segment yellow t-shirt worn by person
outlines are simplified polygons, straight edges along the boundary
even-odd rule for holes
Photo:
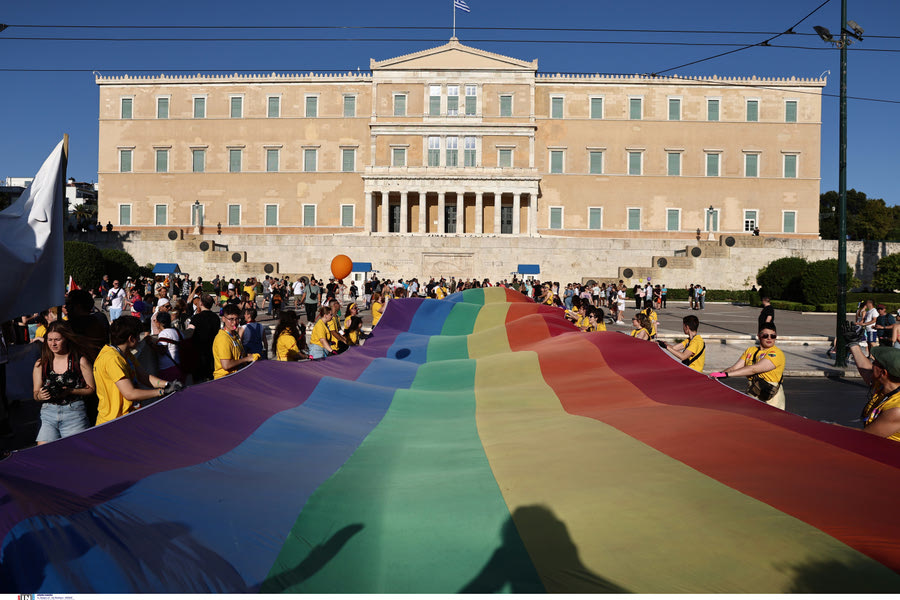
[[[381,318],[383,309],[383,304],[379,302],[373,302],[371,306],[372,319],[372,323],[373,327],[377,325]]]
[[[323,347],[319,340],[324,339],[329,342],[329,346],[324,349],[330,350],[331,337],[327,325],[323,319],[318,319],[314,325],[311,335],[310,343]]]
[[[285,332],[280,335],[276,341],[276,358],[280,361],[293,361],[300,360],[302,356],[297,342],[293,336]]]
[[[243,347],[240,339],[236,334],[232,335],[222,328],[215,337],[212,348],[214,361],[214,371],[213,376],[214,380],[223,377],[231,372],[222,367],[221,359],[227,359],[236,360],[241,358],[244,354]]]
[[[762,379],[768,382],[776,384],[780,382],[782,378],[786,363],[785,357],[782,351],[775,346],[766,350],[755,346],[747,349],[742,356],[745,366],[749,366],[759,362],[764,359],[768,359],[776,366],[772,370],[758,374]]]
[[[93,370],[97,394],[99,399],[97,425],[113,420],[134,410],[133,403],[123,396],[116,383],[123,379],[129,379],[134,382],[136,371],[131,358],[124,355],[115,347],[106,345],[101,350],[94,363]]]
[[[692,369],[702,373],[705,363],[705,343],[700,335],[695,335],[685,347],[685,351],[694,353],[690,360],[694,359],[688,366]]]

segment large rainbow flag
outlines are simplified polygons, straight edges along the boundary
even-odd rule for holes
[[[64,440],[16,453],[0,464],[0,573],[3,591],[65,593],[177,592],[775,592],[900,591],[900,522],[890,504],[900,497],[900,445],[856,431],[811,421],[766,406],[682,366],[652,344],[613,333],[580,334],[555,309],[539,306],[499,287],[458,293],[444,300],[395,299],[366,345],[325,361],[297,364],[264,361],[225,379],[192,387],[131,415]]]

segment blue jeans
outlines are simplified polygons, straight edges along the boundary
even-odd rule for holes
[[[309,354],[314,360],[324,358],[329,355],[327,351],[323,348],[317,344],[309,344]]]
[[[50,442],[84,431],[90,427],[85,408],[84,401],[78,400],[67,405],[59,405],[45,402],[41,408],[41,426],[36,441],[41,442]]]
[[[122,308],[110,308],[109,310],[109,314],[110,322],[114,321],[120,316],[122,312]]]

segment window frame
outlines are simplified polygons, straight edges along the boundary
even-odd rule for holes
[[[761,151],[744,151],[744,178],[760,178],[760,165]],[[750,175],[748,170],[749,158],[751,156],[755,157],[756,161],[755,167],[756,171],[755,175]]]
[[[405,145],[391,145],[391,167],[408,167],[408,147]],[[398,164],[398,156],[401,158],[402,164]]]
[[[722,101],[721,97],[707,97],[706,116],[706,122],[721,122],[722,113],[721,115],[722,108]],[[714,102],[716,106],[716,118],[711,120],[710,115],[710,105]]]
[[[428,84],[427,91],[428,102],[426,116],[433,117],[439,117],[442,115],[443,95],[443,86],[440,84]],[[433,98],[437,98],[437,106],[434,106]],[[438,93],[434,95],[435,88],[437,88]]]
[[[460,92],[460,85],[456,84],[446,84],[446,116],[451,117],[460,116],[459,106]],[[451,109],[451,99],[455,99],[455,106]],[[455,90],[455,94],[451,93],[451,90]]]
[[[355,204],[341,204],[340,209],[341,227],[355,227]],[[345,221],[345,209],[347,209],[349,208],[351,212],[350,216],[349,225]]]
[[[318,147],[303,147],[303,172],[307,173],[311,173],[318,172]],[[312,169],[308,169],[308,156],[312,156],[314,164]]]
[[[605,149],[599,148],[588,148],[588,175],[604,175],[604,159]],[[593,161],[594,155],[599,155],[600,168],[596,173],[593,169]]]
[[[155,173],[169,173],[169,148],[154,148],[155,164]],[[164,157],[165,164],[162,170],[160,168],[160,157]]]
[[[342,113],[344,118],[355,118],[357,115],[357,99],[358,95],[354,93],[343,93],[342,96]],[[352,114],[347,114],[348,103],[347,105],[348,100],[352,100]]]
[[[301,215],[303,227],[317,227],[317,204],[302,204],[302,211]],[[307,224],[307,211],[308,207],[312,209],[312,224]]]
[[[784,99],[784,123],[798,123],[799,119],[799,100],[790,98],[792,99]],[[788,106],[793,103],[794,111],[793,120],[788,119],[789,115]]]
[[[744,233],[752,233],[755,227],[758,227],[759,221],[759,210],[757,209],[744,208],[742,212],[743,214],[742,225]],[[753,219],[748,218],[748,213],[753,213]]]
[[[677,232],[682,230],[681,226],[682,222],[682,209],[677,207],[676,208],[672,208],[666,207],[666,231],[668,232],[672,231]],[[670,226],[670,216],[673,212],[677,218],[677,227],[673,229]]]
[[[312,94],[304,94],[304,118],[319,118],[318,113],[318,106],[319,94],[316,93]],[[310,101],[312,100],[313,112],[315,114],[310,114]]]
[[[120,96],[120,105],[119,118],[122,120],[133,120],[134,116],[134,95],[130,96]],[[125,104],[128,100],[129,111],[129,115],[124,117],[125,109]]]
[[[191,161],[192,173],[205,173],[207,148],[190,148],[191,152]],[[199,170],[196,169],[196,159],[197,153],[201,153],[202,159],[202,168]]]
[[[355,147],[350,148],[348,147],[341,147],[341,172],[349,173],[356,172],[356,160],[357,148]],[[345,157],[347,152],[352,152],[352,169],[348,170],[345,167]]]
[[[393,117],[407,117],[408,97],[408,93],[403,92],[401,93],[393,93]],[[398,111],[398,108],[401,106],[397,103],[398,98],[402,98],[402,111]]]
[[[168,204],[154,204],[154,226],[168,226]],[[162,209],[162,219],[160,219],[160,209]]]
[[[603,207],[599,206],[589,206],[587,210],[587,229],[596,231],[603,230]],[[599,211],[599,227],[592,227],[591,225],[592,221],[591,217],[592,211]]]
[[[514,157],[514,147],[497,147],[497,164],[498,168],[513,168],[515,164]],[[505,161],[501,159],[504,155],[508,156],[508,164],[503,164]]]
[[[266,97],[266,118],[270,118],[275,119],[281,118],[281,94],[268,94]],[[274,99],[276,102],[276,110],[274,116],[272,113],[272,102]]]
[[[514,93],[501,93],[497,95],[499,96],[498,105],[498,117],[508,118],[514,115]],[[509,114],[504,114],[504,98],[509,98]]]
[[[666,175],[672,177],[681,177],[683,172],[683,151],[679,150],[666,150],[667,161],[666,162]],[[673,173],[671,160],[673,156],[677,156],[677,173]]]
[[[745,98],[745,122],[760,122],[760,98]],[[750,119],[750,108],[751,104],[755,104],[755,119]]]
[[[171,103],[171,95],[156,95],[156,119],[165,120],[170,119]],[[165,108],[165,116],[160,116],[163,111],[163,105]]]
[[[643,105],[644,96],[628,96],[628,120],[643,120],[644,116]],[[634,117],[634,103],[636,100],[637,104],[639,116]]]
[[[274,204],[268,203],[263,205],[263,223],[265,227],[278,227],[280,220],[280,204]],[[274,208],[275,212],[274,224],[269,224],[269,208]]]
[[[477,116],[478,112],[478,84],[463,84],[463,116],[472,117]],[[470,114],[469,109],[469,99],[471,98],[473,102],[472,111]],[[471,94],[469,92],[470,88],[475,91]]]
[[[118,203],[118,226],[131,226],[132,222],[132,203]],[[127,207],[127,222],[123,222],[122,215],[123,217],[123,209]]]
[[[706,177],[721,177],[722,169],[722,151],[704,151],[705,159],[704,163],[705,167],[704,172]],[[715,174],[710,174],[710,158],[714,156],[715,158]]]
[[[788,233],[797,234],[797,210],[782,210],[782,233]],[[793,215],[793,222],[792,231],[787,231],[786,224],[786,218],[788,214]]]
[[[642,214],[642,207],[626,207],[626,231],[643,231]],[[637,211],[638,221],[637,228],[631,228],[631,219],[632,211]]]
[[[626,158],[627,162],[626,167],[626,172],[628,176],[643,176],[643,158],[644,150],[626,150]],[[632,172],[632,159],[631,161],[633,155],[637,155],[639,158],[639,168],[637,173]]]
[[[425,137],[425,163],[427,167],[436,168],[441,166],[441,137],[437,135],[430,135]],[[433,153],[436,153],[436,160],[433,160]],[[431,146],[433,146],[432,142],[436,142],[436,148]]]
[[[478,145],[479,141],[477,136],[463,136],[463,164],[464,168],[471,168],[478,167]],[[470,140],[471,142],[471,148],[470,145]],[[471,161],[469,160],[471,156]]]
[[[444,140],[444,166],[452,168],[459,168],[459,136],[447,136]],[[453,160],[449,160],[452,152]]]
[[[588,118],[591,120],[604,120],[605,100],[605,95],[590,95],[588,99]],[[599,116],[595,116],[594,109],[594,100],[598,100],[600,105],[600,112]]]
[[[208,96],[205,94],[196,94],[192,96],[192,110],[191,114],[193,119],[203,119],[207,118],[207,106]],[[201,101],[202,111],[201,116],[197,116],[198,114],[198,101]]]
[[[275,173],[280,172],[280,155],[281,147],[264,147],[265,155],[265,165],[267,173]],[[275,157],[275,168],[271,170],[270,157],[274,155]]]
[[[119,148],[118,151],[119,173],[134,173],[134,147],[129,148]],[[128,169],[123,169],[123,160],[126,155],[128,156]]]
[[[228,147],[228,152],[228,173],[239,173],[243,172],[243,148]],[[238,156],[238,162],[236,171],[234,168],[234,156]]]
[[[243,119],[243,104],[244,94],[229,94],[229,118],[236,119]],[[237,111],[235,111],[235,101],[237,101]],[[237,116],[235,116],[235,112],[238,112]]]
[[[562,148],[548,148],[548,174],[565,174],[566,172],[565,164],[566,160],[566,149]],[[559,154],[560,161],[559,170],[555,172],[553,162],[555,154]]]
[[[550,103],[548,119],[565,119],[565,94],[553,94],[549,96]],[[557,102],[558,100],[559,115],[556,114]]]
[[[682,121],[682,112],[683,96],[669,96],[667,99],[667,121]],[[672,118],[672,112],[673,102],[677,104],[677,114],[676,118]]]
[[[548,206],[548,229],[555,230],[560,230],[564,229],[564,206],[560,205]],[[553,217],[554,211],[558,211],[559,223],[557,227],[553,227],[554,221]]]
[[[782,178],[787,179],[799,179],[799,152],[782,152],[783,159],[782,162]],[[788,176],[787,171],[789,157],[793,157],[794,161],[793,170],[794,168],[794,173],[792,176]]]
[[[226,216],[227,216],[227,226],[232,227],[240,227],[242,220],[242,206],[239,204],[228,204]],[[232,211],[233,207],[237,209],[237,214],[236,223],[232,222]]]

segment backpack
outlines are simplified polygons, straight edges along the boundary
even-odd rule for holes
[[[184,375],[191,373],[197,369],[199,361],[199,353],[193,342],[193,338],[185,338],[181,332],[178,332],[181,339],[177,342],[163,338],[157,340],[170,344],[178,345],[180,361],[175,363]],[[160,351],[164,351],[159,345],[154,345]]]

